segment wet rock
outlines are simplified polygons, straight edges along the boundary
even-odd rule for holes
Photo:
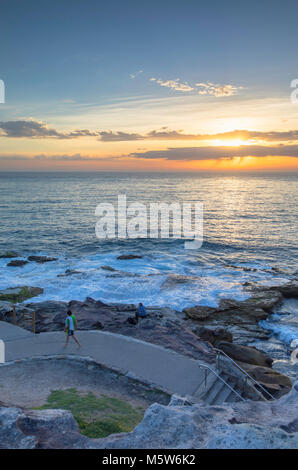
[[[139,255],[128,254],[126,255],[121,255],[116,258],[119,260],[127,260],[140,259],[143,257]]]
[[[106,270],[112,272],[118,271],[117,270],[107,265],[103,265],[102,267],[101,265],[101,269]]]
[[[217,327],[209,327],[211,328],[203,327],[199,327],[194,330],[197,335],[205,341],[210,342],[213,346],[217,346],[218,343],[222,341],[231,342],[233,341],[233,336],[231,332],[223,328]]]
[[[43,263],[50,262],[58,260],[58,258],[52,257],[42,256],[38,256],[32,255],[28,257],[29,262],[30,261],[33,261],[39,263]]]
[[[183,309],[183,313],[190,319],[198,321],[205,320],[213,316],[218,310],[219,309],[211,307],[205,306],[194,306],[196,307],[187,308]]]
[[[17,253],[12,251],[6,251],[8,252],[3,252],[5,253],[0,254],[0,258],[15,258],[21,256]]]
[[[36,322],[36,330],[38,333],[43,332],[60,330],[64,328],[66,316],[66,313],[68,309],[68,303],[60,301],[43,301],[45,302],[31,303],[27,303],[26,307],[35,312]]]
[[[170,274],[164,282],[161,287],[164,288],[175,288],[180,285],[186,284],[190,284],[198,282],[200,278],[196,276],[188,276],[177,274]]]
[[[231,265],[227,265],[227,267],[234,269],[240,270],[246,272],[256,272],[259,271],[255,268],[248,267],[242,266]]]
[[[187,308],[182,311],[188,321],[193,323],[192,330],[199,324],[203,326],[224,328],[232,334],[235,342],[240,342],[240,344],[244,344],[255,339],[259,339],[263,340],[268,338],[269,333],[258,325],[258,321],[267,319],[270,313],[272,313],[276,307],[282,303],[282,294],[277,291],[270,291],[266,290],[252,293],[251,297],[243,301],[237,301],[233,299],[222,299],[219,303],[219,307],[197,306]]]
[[[284,285],[279,287],[279,291],[284,297],[289,298],[298,298],[298,281],[294,281],[294,280]]]
[[[23,260],[14,260],[10,261],[7,265],[9,267],[21,267],[29,263],[27,262],[29,261]]]
[[[82,272],[80,271],[68,269],[62,274],[58,274],[57,277],[65,277],[77,274],[82,274]]]
[[[266,286],[259,284],[252,284],[249,288],[254,294],[262,291],[264,295],[270,295],[270,293],[273,295],[279,294],[286,298],[298,298],[298,280],[294,279],[294,280],[282,282],[274,285]]]

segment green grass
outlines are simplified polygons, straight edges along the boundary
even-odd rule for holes
[[[140,407],[134,407],[129,403],[124,400],[104,395],[97,397],[92,393],[84,394],[79,394],[76,389],[72,388],[65,390],[53,390],[47,399],[47,403],[37,409],[63,409],[71,411],[78,424],[81,433],[91,438],[98,438],[105,437],[113,433],[126,432],[132,431],[137,424],[143,419],[144,410]]]
[[[13,303],[18,303],[28,299],[35,296],[35,294],[32,294],[28,288],[29,287],[23,286],[18,293],[0,293],[0,300],[3,301],[7,301]]]

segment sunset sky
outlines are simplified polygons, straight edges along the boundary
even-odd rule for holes
[[[107,2],[92,0],[63,0],[47,2],[36,0],[4,0],[0,7],[0,39],[1,47],[0,78],[5,82],[5,103],[0,104],[0,170],[109,170],[134,171],[243,170],[298,170],[298,103],[291,102],[291,82],[298,78],[297,46],[298,42],[298,3],[293,1],[224,1],[202,2],[198,0],[121,1]]]

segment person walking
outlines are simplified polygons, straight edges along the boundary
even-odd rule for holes
[[[71,310],[67,310],[67,317],[65,321],[66,343],[65,341],[65,348],[66,348],[68,344],[70,336],[74,339],[80,349],[81,345],[80,342],[79,342],[74,333],[77,328],[77,321],[75,315],[72,314]]]

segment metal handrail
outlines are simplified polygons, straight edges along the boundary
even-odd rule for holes
[[[222,354],[226,357],[247,377],[252,381],[259,387],[260,387],[262,391],[268,395],[271,399],[275,400],[275,399],[271,394],[270,392],[269,392],[255,379],[246,371],[238,364],[227,354],[223,351],[217,348],[215,348],[213,349],[218,353]],[[267,400],[266,395],[264,398]]]
[[[207,365],[202,363],[199,363],[198,366],[206,369],[210,372],[211,372],[222,382],[234,393],[243,401],[245,401],[245,399],[232,387],[219,375],[213,369]],[[201,387],[202,382],[201,382],[198,388],[197,389]]]

